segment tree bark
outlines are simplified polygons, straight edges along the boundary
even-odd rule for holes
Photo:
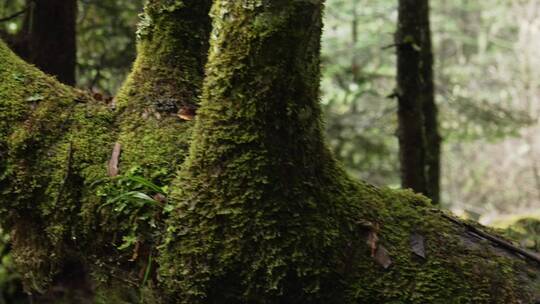
[[[116,102],[116,110],[58,82],[21,61],[0,42],[0,124],[0,218],[2,226],[13,233],[14,258],[30,291],[47,294],[67,286],[78,293],[69,298],[53,292],[55,302],[81,303],[80,294],[92,303],[435,303],[530,303],[539,299],[536,281],[540,272],[535,259],[518,254],[509,247],[499,248],[483,227],[466,225],[432,208],[427,199],[409,191],[382,189],[351,179],[329,153],[322,134],[318,89],[322,1],[214,1],[212,35],[205,15],[211,1],[152,1],[146,5],[147,18],[140,30],[139,57],[131,75]],[[120,173],[142,163],[142,173],[149,179],[157,172],[158,180],[172,189],[165,204],[163,199],[148,209],[132,209],[126,214],[107,204],[107,195],[117,184],[107,176],[107,166],[117,142],[123,147],[118,160]],[[162,95],[173,99],[170,108],[199,103],[196,92],[202,88],[202,101],[194,124],[172,115],[166,116],[167,103],[157,102]],[[128,252],[118,249],[119,240],[135,231],[138,242]],[[200,68],[204,64],[207,41],[211,44],[206,69]],[[184,148],[177,150],[179,138]]]
[[[341,237],[336,208],[342,207],[340,202],[333,202],[330,196],[336,189],[327,189],[324,184],[333,185],[328,174],[337,176],[341,174],[323,141],[318,100],[319,66],[322,3],[318,1],[278,1],[248,4],[238,1],[221,1],[215,1],[212,12],[213,31],[202,102],[188,159],[174,184],[172,199],[177,206],[168,223],[169,233],[160,259],[161,273],[175,300],[184,303],[217,303],[222,302],[289,303],[322,301],[341,298],[336,293],[324,295],[316,291],[339,286],[337,273],[332,271],[338,261],[329,258],[338,256],[332,245],[341,246]]]
[[[9,34],[5,32],[0,32],[0,36],[5,40],[15,53],[27,61],[34,64],[43,71],[51,75],[56,76],[59,81],[69,85],[75,85],[76,81],[76,59],[77,61],[76,32],[77,0],[27,0],[25,9],[20,14],[24,19],[22,27],[16,34]]]
[[[147,267],[144,254],[134,262],[129,262],[133,254],[116,250],[125,232],[134,225],[131,219],[117,214],[112,210],[97,210],[103,202],[98,194],[103,187],[111,187],[110,183],[97,188],[92,184],[108,179],[106,165],[116,143],[121,142],[122,149],[119,161],[120,174],[134,167],[143,168],[140,173],[165,186],[186,155],[192,122],[178,118],[177,111],[198,103],[198,92],[202,84],[210,24],[209,11],[211,1],[184,1],[174,5],[167,1],[148,1],[139,32],[139,54],[133,71],[112,104],[96,100],[84,93],[61,85],[20,61],[1,44],[0,72],[4,81],[0,85],[1,116],[0,129],[0,189],[10,189],[2,194],[2,202],[9,202],[2,207],[4,226],[18,235],[25,235],[17,232],[27,227],[18,223],[32,223],[28,233],[38,235],[38,231],[48,231],[33,242],[15,242],[14,250],[17,264],[29,289],[40,292],[48,290],[65,290],[58,277],[71,264],[64,261],[73,260],[83,265],[83,270],[94,277],[109,278],[95,285],[95,296],[115,303],[132,302],[133,290],[139,290],[139,273]],[[157,239],[141,239],[141,252],[156,246]],[[120,272],[121,276],[111,274],[111,269]],[[157,218],[162,210],[154,210]],[[151,233],[160,236],[158,230]]]
[[[435,90],[433,69],[434,63],[434,58],[432,48],[429,1],[426,0],[424,5],[421,5],[418,12],[422,25],[421,65],[422,91],[424,97],[422,104],[424,120],[425,141],[426,187],[427,195],[436,204],[440,203],[440,172],[441,150],[441,137],[439,133],[438,116],[438,111],[435,99]]]
[[[56,76],[60,82],[70,85],[75,85],[76,81],[75,75],[76,65],[76,30],[77,0],[41,0],[39,1],[29,0],[27,4],[29,9],[25,17],[25,23],[22,35],[27,45],[22,52],[22,57],[26,59],[48,74]]]
[[[400,151],[400,156],[402,187],[411,189],[419,193],[428,195],[426,172],[426,146],[425,119],[423,113],[423,102],[426,98],[424,90],[426,88],[423,84],[424,71],[422,58],[423,36],[425,23],[420,17],[419,12],[424,11],[428,1],[400,0],[398,11],[398,30],[396,34],[397,58],[397,73],[398,123],[398,135]]]
[[[157,177],[156,182],[167,184],[179,168],[187,153],[191,133],[192,121],[181,119],[183,112],[195,113],[198,106],[205,71],[204,67],[207,59],[211,21],[209,15],[211,0],[197,0],[181,1],[175,4],[169,4],[170,1],[153,0],[148,1],[137,33],[139,41],[138,46],[138,54],[133,70],[115,98],[114,106],[118,115],[118,129],[117,142],[122,143],[122,153],[120,171],[124,172],[134,167],[140,167],[150,175],[162,169],[163,173]]]

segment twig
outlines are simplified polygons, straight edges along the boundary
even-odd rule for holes
[[[398,43],[392,43],[388,45],[384,46],[381,47],[381,50],[385,50],[395,48],[402,47],[407,45],[411,43],[400,42]]]
[[[25,13],[30,7],[30,5],[29,5],[24,8],[24,9],[13,14],[2,18],[0,18],[0,22],[5,22],[13,19]]]
[[[502,239],[496,237],[477,228],[470,224],[462,222],[448,215],[441,213],[443,217],[458,225],[462,226],[473,232],[478,235],[493,242],[502,247],[512,252],[517,253],[534,261],[540,264],[540,256],[534,253],[528,251],[524,249],[518,247]]]
[[[395,43],[394,43],[384,46],[381,47],[381,50],[384,50],[397,47],[399,45]]]
[[[30,9],[32,9],[34,8],[36,3],[34,2],[37,0],[31,0],[22,10],[15,13],[11,15],[6,17],[0,18],[0,22],[3,22],[8,21],[17,17],[23,14]]]

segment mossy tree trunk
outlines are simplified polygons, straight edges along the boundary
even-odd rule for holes
[[[472,228],[433,209],[425,198],[408,191],[381,189],[350,179],[328,150],[322,133],[319,100],[319,56],[323,1],[213,1],[211,27],[208,15],[212,1],[189,0],[181,1],[149,0],[139,34],[139,56],[134,69],[114,104],[108,105],[53,80],[17,58],[0,41],[0,97],[0,217],[3,227],[14,232],[14,256],[30,291],[47,295],[52,302],[145,303],[530,303],[537,295],[538,268],[533,261],[497,247],[494,242],[470,232]],[[118,208],[107,198],[118,189],[118,179],[108,177],[107,166],[117,162],[120,174],[134,172],[171,189],[167,201],[156,198],[153,204]],[[117,247],[132,237],[136,238],[125,251]],[[194,128],[190,120],[198,107]]]
[[[140,237],[140,258],[132,262],[134,250],[120,252],[117,248],[136,223],[131,216],[119,214],[109,209],[98,209],[104,202],[103,192],[115,186],[110,182],[98,182],[110,179],[106,168],[116,143],[121,145],[120,174],[137,167],[141,174],[162,185],[167,185],[183,160],[187,151],[192,122],[181,119],[177,114],[185,109],[194,111],[200,92],[209,39],[210,23],[209,13],[211,1],[148,1],[138,34],[139,40],[139,55],[131,74],[115,100],[110,104],[94,100],[85,93],[64,86],[16,58],[4,44],[0,45],[1,64],[0,103],[0,187],[2,191],[2,219],[5,228],[13,231],[16,263],[23,274],[27,287],[38,294],[50,290],[65,290],[66,282],[61,281],[75,264],[79,266],[76,273],[84,275],[88,287],[95,286],[89,281],[103,282],[93,289],[98,298],[111,303],[132,302],[138,295],[141,269],[147,270],[148,248],[156,248],[159,238]],[[163,226],[151,228],[144,226],[145,235],[160,236]],[[149,210],[159,218],[162,207]],[[63,295],[45,295],[54,299]],[[119,289],[119,296],[110,294]],[[68,297],[80,297],[77,293]]]
[[[322,4],[318,1],[269,1],[265,2],[215,1],[212,12],[214,23],[202,104],[199,112],[189,156],[175,183],[172,199],[178,204],[168,223],[169,231],[160,261],[162,266],[161,273],[174,296],[183,303],[261,302],[265,303],[315,301],[337,299],[335,294],[324,295],[319,290],[341,289],[338,273],[333,270],[339,266],[339,248],[344,240],[339,213],[349,209],[341,204],[341,180],[331,181],[342,174],[323,142],[318,101],[319,61]]]

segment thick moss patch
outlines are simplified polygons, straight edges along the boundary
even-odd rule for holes
[[[62,261],[68,254],[68,248],[76,248],[75,244],[80,236],[78,214],[81,206],[80,200],[84,185],[103,175],[112,133],[112,112],[104,105],[95,102],[85,94],[62,85],[19,59],[2,43],[0,47],[0,78],[4,80],[0,85],[0,142],[2,162],[0,176],[0,189],[2,193],[0,212],[4,227],[14,228],[14,246],[15,260],[29,281],[28,285],[37,290],[43,290],[61,268]]]
[[[380,189],[350,179],[329,153],[322,135],[318,99],[319,55],[322,5],[316,1],[234,2],[216,0],[212,12],[214,24],[202,102],[189,155],[173,186],[172,200],[176,207],[168,222],[168,232],[159,258],[162,280],[174,302],[185,303],[509,303],[530,302],[534,294],[528,289],[536,278],[524,275],[528,270],[539,271],[510,253],[502,253],[487,241],[470,236],[464,228],[446,219],[424,198],[407,191]],[[415,234],[424,238],[425,259],[414,255],[410,237]],[[371,256],[386,248],[386,261]]]

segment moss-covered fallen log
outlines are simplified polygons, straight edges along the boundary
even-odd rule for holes
[[[431,206],[427,199],[409,191],[382,189],[351,179],[328,151],[322,132],[319,102],[319,59],[322,1],[213,1],[211,35],[207,15],[211,1],[153,1],[148,2],[144,21],[140,30],[139,57],[124,88],[112,104],[96,100],[87,94],[60,84],[19,59],[0,42],[0,214],[3,227],[13,233],[15,263],[24,275],[27,289],[52,302],[80,303],[84,300],[99,303],[531,303],[539,299],[539,266],[536,261],[481,235],[492,231],[474,224],[464,225]],[[111,159],[118,162],[119,177],[109,173]],[[198,107],[194,128],[190,120]],[[211,42],[207,61],[206,47]]]

